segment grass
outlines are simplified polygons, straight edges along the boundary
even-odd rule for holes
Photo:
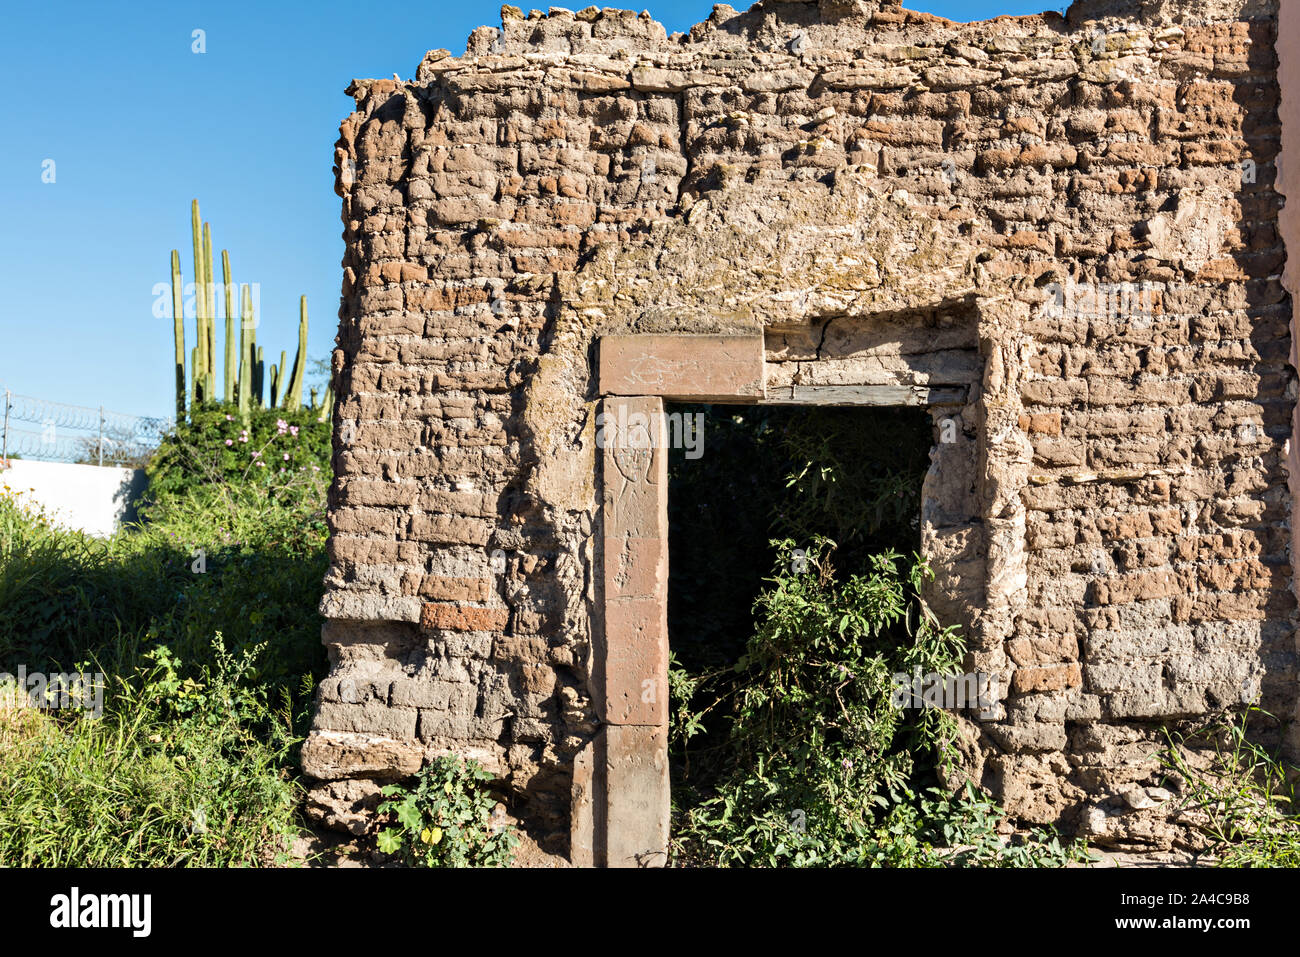
[[[1300,808],[1296,801],[1295,788],[1298,770],[1249,737],[1252,719],[1270,721],[1274,718],[1254,706],[1239,716],[1219,715],[1187,735],[1168,733],[1169,744],[1161,756],[1166,769],[1183,794],[1179,806],[1186,820],[1206,840],[1209,854],[1224,868],[1300,867]]]
[[[0,866],[253,866],[285,862],[286,837],[298,829],[297,747],[309,717],[310,692],[326,666],[316,613],[325,567],[324,483],[317,473],[304,472],[261,484],[217,483],[184,490],[150,506],[148,522],[103,541],[58,528],[7,486],[0,493],[0,673],[94,671],[106,675],[103,716],[0,706]]]
[[[290,684],[324,665],[315,610],[326,565],[322,482],[303,486],[289,503],[271,500],[258,488],[227,487],[195,489],[152,508],[149,522],[104,540],[55,528],[45,516],[24,507],[12,492],[0,496],[0,658],[0,670],[15,670],[7,665],[47,663],[69,667],[92,656],[112,673],[129,672],[145,651],[162,642],[196,668],[207,660],[213,635],[220,630],[235,651],[266,641],[270,650],[253,667],[263,680]]]
[[[298,790],[287,766],[293,740],[289,714],[269,709],[260,692],[239,685],[246,660],[222,655],[222,666],[183,686],[175,680],[174,662],[161,655],[157,666],[118,680],[111,706],[100,719],[80,712],[57,716],[30,709],[0,711],[0,864],[12,866],[118,867],[137,866],[234,866],[286,862],[287,838],[295,831]]]

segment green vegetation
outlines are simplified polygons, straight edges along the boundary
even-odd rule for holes
[[[274,427],[275,413],[251,425],[263,455],[295,466],[237,471],[232,463],[209,471],[209,452],[228,448],[206,421],[183,426],[165,441],[151,468],[158,482],[144,511],[148,520],[105,541],[59,529],[6,486],[0,507],[0,671],[99,672],[106,676],[102,718],[77,710],[0,709],[0,865],[257,865],[284,861],[286,836],[297,823],[296,745],[307,727],[311,692],[326,667],[315,611],[326,566],[324,506],[328,425],[304,419],[297,436]]]
[[[141,511],[146,521],[105,541],[59,529],[5,486],[0,502],[0,671],[98,672],[107,676],[100,718],[75,708],[52,711],[10,707],[19,691],[0,687],[0,866],[254,866],[292,863],[290,838],[302,831],[296,751],[309,725],[312,693],[326,666],[316,611],[326,567],[324,509],[331,426],[312,410],[253,409],[246,426],[218,404],[206,404],[168,436],[149,464],[151,488]],[[509,862],[517,837],[491,820],[495,801],[484,787],[489,777],[477,764],[448,758],[431,763],[408,796],[396,788],[383,812],[399,825],[382,833],[381,849],[400,853],[403,862],[433,866],[495,866]],[[410,844],[398,836],[414,821],[421,821]]]
[[[1295,791],[1297,769],[1279,760],[1273,752],[1248,737],[1252,718],[1273,722],[1272,716],[1255,707],[1240,715],[1220,715],[1189,734],[1168,733],[1169,745],[1161,757],[1170,775],[1176,780],[1182,793],[1181,808],[1208,844],[1208,851],[1223,867],[1300,867],[1300,814]],[[1192,765],[1189,754],[1208,755],[1209,760]]]
[[[81,712],[55,717],[34,709],[0,710],[0,865],[81,867],[270,865],[287,861],[287,840],[296,830],[297,787],[288,774],[294,722],[287,695],[277,708],[267,698],[267,686],[255,679],[251,652],[236,657],[226,653],[218,633],[212,642],[211,663],[189,670],[161,644],[145,654],[133,673],[113,677],[104,715],[100,719]],[[182,670],[198,675],[181,679]]]
[[[890,701],[895,673],[958,674],[965,648],[957,629],[940,626],[919,596],[929,568],[893,549],[919,549],[920,478],[928,461],[929,423],[909,409],[863,414],[832,409],[789,414],[759,409],[709,423],[705,434],[742,458],[752,454],[759,461],[738,480],[717,472],[735,470],[735,460],[712,445],[700,461],[674,460],[672,467],[678,531],[689,536],[691,517],[731,526],[727,535],[698,537],[715,547],[702,562],[686,547],[669,622],[677,658],[669,678],[673,710],[672,742],[677,761],[675,853],[678,863],[726,866],[1056,866],[1086,858],[1083,849],[1045,832],[1007,840],[998,835],[1003,815],[971,785],[953,795],[939,785],[951,768],[955,719],[939,709],[900,710]],[[754,583],[754,551],[771,561],[768,577]],[[748,608],[736,603],[747,583],[755,597]],[[715,546],[725,540],[739,543],[720,555]],[[711,604],[710,614],[696,621],[693,611]]]
[[[396,824],[381,831],[378,836],[379,850],[394,855],[410,866],[443,867],[496,867],[509,865],[518,838],[508,826],[494,823],[493,816],[497,803],[489,788],[492,777],[475,761],[444,755],[428,763],[416,776],[413,789],[391,784],[382,790],[388,800],[378,806],[379,812],[392,814]]]
[[[207,461],[205,449],[213,444],[225,451],[224,439],[200,438],[186,425],[165,441],[150,467],[156,483],[142,511],[148,520],[107,540],[59,530],[23,509],[13,494],[0,502],[0,670],[13,663],[61,665],[93,659],[109,674],[129,673],[155,645],[164,644],[194,669],[208,663],[213,635],[220,631],[235,652],[267,643],[254,666],[261,679],[291,686],[323,667],[316,607],[326,566],[324,502],[328,464],[323,457],[325,424],[316,423],[317,436],[278,434],[244,446],[271,461],[289,454],[296,470],[280,472],[278,467],[202,474],[206,481],[185,478]]]
[[[192,410],[189,421],[177,425],[174,436],[160,446],[148,464],[149,495],[152,500],[165,500],[190,491],[224,489],[258,489],[282,502],[289,501],[303,485],[326,481],[330,473],[331,425],[320,412],[310,410],[252,409],[246,421],[231,413],[228,406],[210,403]]]

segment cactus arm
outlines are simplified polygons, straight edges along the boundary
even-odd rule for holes
[[[205,330],[206,292],[200,211],[198,200],[194,198],[191,209],[191,217],[194,267],[196,335],[197,352],[192,353],[192,378],[194,403],[201,402],[206,369]]]
[[[264,407],[265,368],[264,353],[263,347],[256,345],[255,350],[256,359],[254,377],[254,397],[259,408]]]
[[[236,355],[237,343],[235,336],[236,301],[235,288],[232,283],[229,256],[227,250],[222,250],[221,256],[223,273],[223,282],[225,297],[224,368],[224,386],[223,393],[224,401],[229,403],[235,400],[235,380],[237,361]]]
[[[298,334],[298,349],[295,359],[285,398],[285,407],[289,410],[296,410],[301,407],[303,384],[307,354],[308,315],[306,295],[300,297],[300,320]]]
[[[240,362],[238,382],[238,403],[241,417],[247,425],[252,388],[252,378],[253,356],[248,335],[252,328],[253,318],[253,309],[250,291],[247,283],[241,286],[242,298],[242,317],[240,335]]]
[[[261,407],[263,403],[262,396],[263,376],[260,362],[261,358],[261,353],[257,345],[257,328],[259,321],[252,303],[250,286],[250,299],[248,331],[248,345],[251,368],[250,391],[254,406]]]
[[[237,385],[240,405],[242,410],[246,403],[246,398],[251,392],[251,359],[248,346],[248,338],[252,319],[251,315],[252,309],[250,292],[247,284],[241,284],[240,288],[241,296],[241,315],[239,345],[239,369]]]
[[[185,338],[183,310],[183,280],[180,268],[179,253],[176,249],[171,252],[171,276],[172,302],[174,326],[176,413],[176,423],[183,422],[186,412],[186,371]]]
[[[208,399],[214,399],[216,394],[214,388],[217,374],[215,358],[215,337],[216,291],[210,228],[210,224],[203,223],[203,247],[205,267],[205,301],[206,335],[205,342],[206,352],[205,369],[208,382]]]

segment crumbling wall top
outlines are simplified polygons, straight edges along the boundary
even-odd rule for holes
[[[670,34],[646,11],[591,7],[576,11],[552,6],[547,12],[502,6],[500,27],[480,26],[470,35],[464,57],[455,57],[445,49],[432,50],[419,65],[415,82],[427,85],[449,71],[466,70],[499,74],[528,68],[565,65],[604,72],[639,65],[652,68],[694,59],[706,67],[710,60],[724,76],[730,59],[795,58],[812,65],[862,56],[861,46],[894,46],[894,57],[902,62],[923,57],[927,48],[936,54],[952,43],[970,44],[968,51],[973,66],[990,55],[1010,52],[1002,47],[1018,37],[1056,35],[1068,46],[1074,32],[1091,24],[1110,33],[1130,24],[1157,29],[1275,17],[1278,0],[1076,0],[1064,16],[1054,11],[1028,16],[1004,16],[968,24],[905,9],[898,0],[761,0],[742,12],[726,4],[716,4],[709,17],[686,32]],[[370,83],[358,80],[351,89],[362,95]]]

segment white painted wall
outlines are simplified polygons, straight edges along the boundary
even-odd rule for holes
[[[123,520],[134,518],[133,509],[128,514],[128,504],[147,487],[143,470],[15,459],[9,459],[7,468],[0,471],[0,483],[21,494],[22,500],[43,505],[55,523],[67,528],[81,530],[96,536],[107,537],[119,528]]]

